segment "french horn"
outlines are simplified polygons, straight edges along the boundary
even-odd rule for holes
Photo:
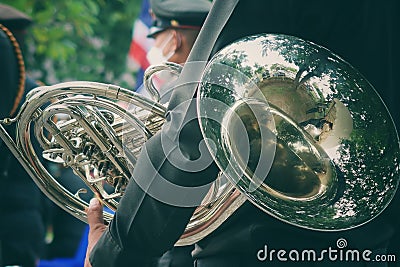
[[[363,225],[380,214],[393,198],[399,184],[399,138],[391,117],[384,104],[370,83],[354,68],[343,59],[321,46],[292,36],[273,34],[261,34],[246,37],[227,46],[215,54],[205,67],[197,92],[197,108],[199,125],[208,148],[221,171],[202,204],[197,208],[177,245],[185,245],[195,243],[216,229],[245,202],[249,201],[268,214],[290,224],[318,231],[338,231]],[[30,92],[16,117],[1,119],[0,136],[44,193],[59,206],[82,221],[86,221],[85,209],[89,204],[80,197],[89,188],[111,211],[104,210],[104,220],[110,221],[127,184],[143,144],[163,126],[168,106],[160,102],[160,96],[153,83],[153,74],[161,70],[169,70],[179,75],[181,66],[169,63],[159,66],[152,66],[146,72],[144,81],[151,97],[146,97],[118,86],[92,82],[70,82],[37,88]],[[45,168],[47,160],[68,167],[85,183],[85,187],[72,193]],[[14,141],[4,128],[12,123],[17,129],[17,136]],[[40,147],[34,146],[32,137],[39,143]]]

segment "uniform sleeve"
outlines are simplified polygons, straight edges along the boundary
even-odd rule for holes
[[[210,184],[216,177],[218,173],[218,168],[213,162],[210,155],[204,151],[202,155],[198,149],[198,145],[202,138],[197,120],[192,120],[185,125],[179,134],[179,138],[175,140],[172,133],[176,127],[174,124],[182,114],[180,110],[172,110],[162,131],[147,141],[140,155],[124,196],[121,200],[114,218],[109,227],[92,251],[90,259],[93,267],[109,266],[125,266],[129,264],[141,264],[137,266],[147,266],[157,257],[161,256],[164,252],[172,248],[183,232],[189,220],[195,209],[195,203],[199,204],[207,192]],[[204,168],[191,171],[193,162],[201,157],[206,158]],[[188,113],[196,112],[193,102]]]

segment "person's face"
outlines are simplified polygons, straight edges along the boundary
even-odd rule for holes
[[[167,29],[155,35],[155,38],[154,36],[155,41],[154,46],[162,50],[164,57],[172,52],[174,52],[174,48],[173,44],[174,42],[173,38],[174,40],[175,31],[170,29]]]
[[[178,31],[174,29],[168,29],[156,34],[153,38],[155,41],[153,46],[150,50],[147,55],[148,60],[151,65],[160,64],[167,61],[176,63],[181,64],[185,62],[187,58],[187,54],[181,53],[184,49],[184,39],[182,34]]]
[[[156,65],[161,64],[170,60],[174,53],[175,52],[171,44],[173,37],[172,31],[166,30],[159,33],[154,36],[155,41],[153,47],[149,50],[147,54],[147,58],[151,66],[152,65]]]

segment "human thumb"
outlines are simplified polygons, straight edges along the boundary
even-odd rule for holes
[[[103,224],[103,210],[102,206],[100,202],[97,198],[92,198],[90,201],[88,210],[87,211],[87,218],[89,226],[93,226],[97,224]]]

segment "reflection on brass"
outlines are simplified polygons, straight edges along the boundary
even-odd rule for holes
[[[372,86],[361,74],[345,61],[325,48],[292,36],[273,34],[261,34],[246,37],[229,45],[214,55],[206,68],[198,94],[200,126],[209,144],[219,143],[218,147],[209,146],[217,164],[231,182],[253,203],[267,213],[285,222],[301,227],[322,231],[335,231],[353,228],[366,223],[380,214],[390,202],[396,192],[399,181],[399,145],[397,132],[386,108]],[[214,99],[219,105],[208,105],[209,99]],[[215,120],[223,121],[219,126]],[[206,119],[212,114],[212,119]]]
[[[245,173],[254,179],[258,179],[263,181],[265,186],[270,187],[270,190],[290,197],[303,198],[311,197],[325,190],[325,184],[319,179],[318,174],[323,173],[329,173],[325,170],[321,171],[324,166],[320,164],[311,151],[307,152],[303,151],[299,152],[288,146],[288,144],[275,135],[273,127],[276,126],[271,121],[284,123],[285,121],[274,112],[268,115],[269,111],[264,109],[265,105],[261,104],[261,109],[255,104],[245,100],[243,101],[238,101],[232,111],[238,116],[230,118],[227,130],[230,140],[230,147],[235,157],[235,162],[242,165]],[[273,160],[271,168],[263,177],[255,177],[255,170],[258,164],[263,164],[263,159],[261,155],[261,149],[264,149],[266,153],[275,150],[275,154]],[[241,128],[237,123],[242,123],[246,133],[244,134],[237,130]],[[243,142],[243,137],[248,138],[248,142]],[[245,147],[240,147],[248,145],[248,153]],[[256,118],[255,112],[260,115]],[[326,179],[334,179],[332,176]],[[263,132],[264,136],[260,133]]]
[[[86,210],[89,204],[81,198],[90,190],[91,196],[95,195],[112,211],[116,210],[120,197],[122,196],[130,177],[130,169],[134,166],[137,155],[140,151],[140,146],[153,134],[159,130],[164,121],[165,107],[128,90],[117,86],[91,82],[69,82],[48,86],[38,87],[31,91],[15,118],[2,120],[14,124],[17,130],[18,134],[15,140],[10,137],[2,125],[0,133],[2,138],[42,191],[54,202],[77,218],[86,221]],[[69,167],[87,186],[71,193],[43,162],[42,158],[55,164],[49,166]],[[153,111],[152,115],[147,115],[145,119],[127,111],[122,103],[135,103],[142,113],[146,111]],[[122,140],[124,136],[132,142],[127,142],[130,149],[124,149]],[[109,212],[104,212],[104,219],[109,222],[114,215]],[[40,147],[32,145],[32,136],[39,143]]]

